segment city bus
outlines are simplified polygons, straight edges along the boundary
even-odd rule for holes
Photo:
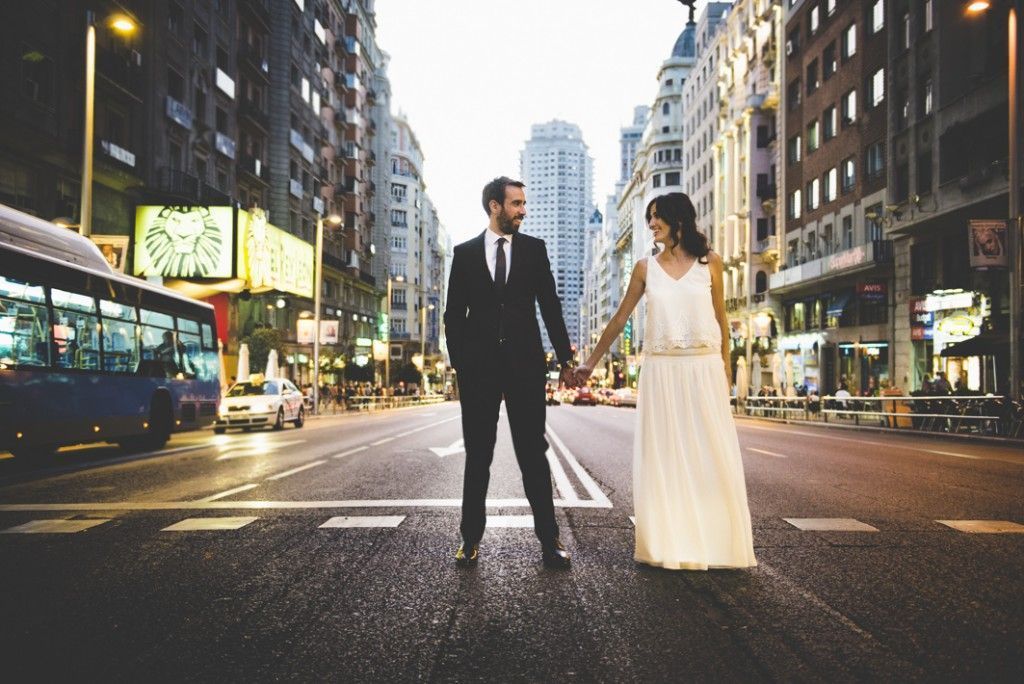
[[[104,441],[135,451],[161,448],[174,431],[203,428],[215,421],[220,395],[220,371],[214,308],[163,287],[115,272],[91,239],[0,204],[0,449],[21,457],[46,456],[67,445]]]

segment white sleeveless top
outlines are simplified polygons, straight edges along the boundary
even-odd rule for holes
[[[645,287],[646,303],[646,313],[644,343],[644,352],[655,353],[681,349],[709,347],[719,350],[721,345],[721,330],[715,315],[711,292],[711,276],[709,265],[697,260],[683,276],[677,280],[672,279],[663,268],[654,255],[647,259],[647,271]]]

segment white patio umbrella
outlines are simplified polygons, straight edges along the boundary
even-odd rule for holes
[[[782,359],[779,352],[775,352],[772,356],[771,362],[772,384],[780,395],[782,392],[783,377],[782,372]]]
[[[738,401],[745,401],[749,391],[749,376],[745,358],[741,357],[737,360],[736,379],[736,395]]]
[[[276,379],[279,374],[277,350],[271,349],[268,355],[267,365],[265,373],[266,379]]]
[[[243,382],[247,381],[251,373],[250,366],[249,349],[247,343],[242,343],[239,348],[236,378],[237,382]]]
[[[224,394],[229,384],[225,359],[224,354],[224,346],[222,341],[218,338],[218,358],[221,393]]]
[[[762,386],[762,365],[760,355],[755,352],[752,357],[750,386],[753,394],[757,394],[760,390]]]
[[[793,379],[794,372],[792,355],[786,355],[784,361],[784,382],[788,393],[792,389],[794,389],[794,377]]]

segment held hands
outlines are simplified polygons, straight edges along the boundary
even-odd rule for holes
[[[576,379],[576,375],[572,369],[568,368],[563,368],[560,373],[560,383],[569,388],[576,388],[580,386]]]
[[[578,386],[585,385],[592,373],[592,369],[584,365],[582,365],[577,367],[574,371],[575,380]]]

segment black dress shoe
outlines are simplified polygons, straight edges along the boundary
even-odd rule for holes
[[[571,565],[571,558],[565,548],[559,540],[555,540],[552,545],[544,545],[542,554],[543,562],[546,567],[558,569],[568,569]]]
[[[479,544],[468,545],[462,542],[455,555],[455,560],[457,565],[461,567],[471,567],[476,565],[479,559]]]

